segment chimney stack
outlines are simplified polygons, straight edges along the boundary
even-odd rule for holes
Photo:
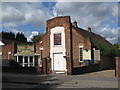
[[[92,27],[88,26],[88,32],[91,32],[91,28]]]
[[[73,25],[75,27],[77,27],[77,24],[76,20],[74,20]]]

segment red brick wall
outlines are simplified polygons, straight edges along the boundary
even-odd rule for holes
[[[69,16],[64,16],[62,17],[58,17],[48,20],[47,23],[46,33],[42,39],[42,41],[41,39],[42,43],[39,42],[35,45],[37,46],[36,48],[36,52],[39,53],[40,53],[39,50],[40,47],[43,47],[43,57],[45,58],[49,57],[50,53],[50,30],[55,27],[60,26],[64,27],[65,29],[65,43],[66,53],[68,53],[67,58],[67,71],[69,74],[72,73],[72,69],[73,65],[75,67],[80,67],[79,57],[78,53],[79,55],[79,45],[81,44],[83,45],[83,49],[91,49],[91,43],[89,38],[87,36],[87,39],[84,35],[84,37],[80,34],[77,33],[75,29],[74,31],[74,28],[72,28],[71,20]],[[50,66],[47,67],[51,68]],[[72,57],[73,54],[73,59]]]
[[[69,16],[62,16],[64,17],[59,17],[51,19],[47,21],[47,31],[49,39],[50,39],[49,35],[50,37],[50,30],[55,27],[60,26],[64,27],[65,29],[65,45],[66,51],[68,54],[68,56],[66,56],[70,59],[67,60],[67,72],[70,74],[72,74],[72,62],[69,60],[72,60],[71,55],[72,55],[71,52],[72,52],[71,49],[71,35],[70,34],[72,30],[71,27],[71,21]],[[49,49],[50,51],[50,48]]]
[[[47,60],[48,59],[44,58],[42,60],[42,70],[43,74],[47,74]]]
[[[12,52],[11,53],[9,56],[10,60],[13,60],[14,58],[14,50],[15,52],[14,47],[14,42],[11,42],[11,43],[3,45],[2,48],[2,60],[7,60],[8,58],[8,52]]]
[[[116,77],[120,77],[120,57],[116,57]]]
[[[89,38],[84,36],[84,37],[79,33],[75,32],[77,31],[73,29],[75,28],[72,28],[72,35],[73,39],[72,37],[73,41],[72,39],[73,47],[72,45],[73,49],[73,67],[80,67],[79,56],[79,46],[82,45],[83,47],[83,49],[87,49],[90,50],[91,48],[91,42]]]
[[[83,45],[83,49],[91,49],[91,43],[89,38],[81,35],[82,34],[78,34],[74,28],[72,28],[72,26],[71,21],[69,16],[65,16],[61,17],[57,17],[49,20],[47,22],[46,28],[47,26],[46,30],[46,33],[42,39],[42,41],[41,39],[42,43],[39,42],[35,45],[37,46],[36,48],[36,52],[39,53],[40,53],[39,50],[40,47],[43,47],[43,57],[45,58],[49,57],[50,53],[50,30],[55,27],[60,26],[64,27],[65,29],[65,43],[66,53],[68,53],[67,58],[67,71],[69,74],[72,73],[72,69],[73,65],[75,67],[80,67],[79,57],[78,53],[79,55],[79,45],[81,44]],[[50,68],[52,67],[48,66],[50,70]],[[73,59],[72,57],[73,54]]]
[[[73,62],[70,57],[67,57],[66,59],[67,61],[66,66],[67,64],[66,68],[67,66],[67,73],[68,75],[72,75],[73,73]]]
[[[37,42],[36,45],[35,49],[36,47],[36,53],[39,54],[40,54],[40,48],[39,50],[40,46],[40,42]]]
[[[36,49],[36,53],[39,53],[39,48],[42,47],[43,47],[43,56],[44,58],[48,58],[50,54],[50,30],[55,27],[60,26],[64,27],[65,29],[65,35],[66,43],[65,41],[66,44],[65,49],[66,47],[66,51],[68,54],[69,60],[71,60],[71,48],[70,50],[71,46],[70,42],[71,44],[71,41],[70,37],[72,37],[70,35],[71,31],[70,26],[71,28],[71,21],[69,16],[64,16],[62,17],[58,17],[51,19],[47,21],[46,30],[46,34],[44,36],[41,41],[43,42],[41,43],[39,42],[35,45],[37,46]],[[51,69],[51,64],[49,64],[48,66],[49,68],[49,72]],[[66,64],[72,65],[70,63],[72,62],[70,62]],[[67,72],[71,72],[71,69],[67,69],[70,70]],[[43,65],[45,63],[43,60]],[[72,67],[70,66],[66,68]]]
[[[66,47],[65,47],[67,51],[67,53],[69,53],[68,57],[69,56],[70,58],[70,51],[71,53],[70,48],[70,40],[71,42],[70,35],[70,25],[71,21],[69,16],[64,16],[62,17],[58,17],[51,19],[47,21],[47,34],[49,32],[50,34],[50,30],[55,27],[60,26],[64,27],[65,29],[65,37],[66,41],[65,44],[66,42]],[[48,36],[50,36],[49,34]],[[50,37],[49,38],[50,40]]]

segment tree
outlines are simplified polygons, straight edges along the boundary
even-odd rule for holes
[[[33,36],[32,40],[31,38],[32,42],[39,42],[37,41],[41,40],[41,38],[42,38],[44,34],[43,33],[39,33],[38,35]]]
[[[98,41],[94,41],[94,47],[100,50],[101,51],[101,55],[104,56],[109,56],[113,57],[120,56],[120,52],[119,54],[120,50],[118,50],[118,48],[114,45],[108,45],[102,44]]]
[[[24,36],[25,35],[20,32],[18,32],[15,39],[17,41],[27,42],[27,38]]]
[[[117,50],[117,57],[120,57],[120,44],[114,44],[114,48],[115,46]]]
[[[15,40],[15,34],[11,32],[3,32],[2,30],[2,38],[5,39]]]
[[[120,49],[120,44],[114,44],[114,46],[118,49]]]
[[[19,41],[23,42],[27,42],[27,38],[23,35],[25,34],[23,34],[20,32],[18,32],[16,36],[14,33],[10,32],[6,32],[2,31],[1,35],[2,33],[2,39],[7,39]]]

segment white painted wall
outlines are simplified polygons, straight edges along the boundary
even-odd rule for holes
[[[53,54],[56,53],[63,53],[63,56],[67,55],[66,54],[65,43],[65,32],[64,27],[54,27],[56,28],[52,28],[50,34],[50,56],[52,60],[52,71],[53,69]],[[61,33],[61,38],[62,36],[61,42],[62,40],[62,45],[54,45],[54,35],[53,37],[54,33]],[[65,63],[62,65],[65,65],[65,70],[66,68],[66,60]],[[64,60],[66,59],[64,58],[63,58]]]

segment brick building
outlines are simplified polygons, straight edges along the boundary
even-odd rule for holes
[[[5,44],[2,46],[2,60],[14,60],[14,55],[16,52],[16,45],[14,41],[13,40],[3,39],[2,38],[2,42]]]
[[[39,62],[40,58],[40,54],[36,54],[35,43],[27,42],[24,43],[22,42],[12,40],[4,39],[1,41],[5,44],[2,46],[2,58],[3,66],[9,66],[9,62],[12,60],[13,60],[23,67],[33,67],[40,66],[40,60]]]
[[[74,70],[73,68],[81,67],[86,66],[90,64],[101,63],[101,67],[104,68],[112,67],[114,62],[114,59],[111,58],[111,60],[109,57],[105,59],[100,56],[100,50],[98,50],[95,46],[95,42],[97,41],[106,45],[113,45],[107,41],[102,37],[92,32],[90,27],[88,27],[88,30],[85,30],[77,26],[77,22],[75,20],[72,24],[70,16],[59,16],[61,17],[56,17],[47,21],[46,26],[46,32],[42,39],[38,42],[36,44],[36,53],[41,55],[42,64],[43,68],[43,73],[62,73],[73,74]]]
[[[100,65],[99,69],[106,69],[114,66],[115,61],[114,58],[108,57],[102,57],[100,54],[101,51],[96,47],[96,42],[98,42],[104,45],[110,46],[113,45],[99,35],[93,33],[90,27],[88,27],[88,30],[85,30],[77,26],[77,22],[75,20],[72,24],[70,16],[59,16],[61,17],[56,17],[47,21],[46,26],[46,32],[40,41],[35,44],[36,43],[32,43],[26,42],[28,43],[23,43],[15,41],[9,40],[4,40],[3,38],[2,42],[5,44],[2,47],[2,60],[14,60],[18,63],[23,67],[38,67],[38,69],[41,69],[42,66],[42,73],[46,74],[53,73],[61,73],[74,74],[74,72],[81,72],[81,69],[79,68],[86,66],[92,65],[96,66],[91,68],[96,68],[97,64],[101,64]],[[87,71],[87,69],[85,70],[84,68],[84,71]]]

